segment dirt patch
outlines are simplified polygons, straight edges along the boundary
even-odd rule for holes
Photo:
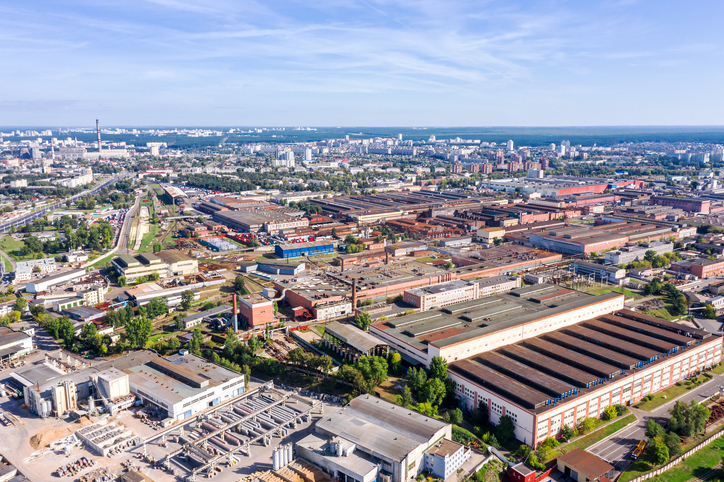
[[[82,427],[89,425],[93,423],[87,416],[83,416],[75,423],[69,426],[66,426],[62,428],[41,432],[32,436],[29,441],[32,448],[36,450],[48,447],[52,443],[55,441],[73,434],[77,430]]]

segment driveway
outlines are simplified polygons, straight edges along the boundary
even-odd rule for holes
[[[611,464],[616,472],[616,476],[632,463],[630,453],[638,442],[645,439],[645,429],[649,419],[653,419],[660,423],[669,418],[669,411],[676,401],[682,401],[688,403],[692,400],[702,401],[718,392],[718,386],[724,385],[724,375],[715,375],[711,380],[691,390],[680,397],[670,401],[650,412],[639,410],[633,407],[629,407],[630,411],[638,417],[638,422],[630,425],[616,433],[611,437],[591,446],[586,450],[597,455]]]

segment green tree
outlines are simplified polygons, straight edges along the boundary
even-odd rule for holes
[[[187,290],[182,293],[182,297],[181,306],[184,311],[186,311],[190,309],[194,298],[193,292],[189,290]]]
[[[193,333],[191,339],[188,343],[188,348],[190,352],[197,354],[200,352],[201,345],[203,342],[203,335],[200,329],[196,328]]]
[[[125,276],[119,276],[117,280],[118,285],[121,287],[125,287],[127,284],[127,280]]]
[[[429,403],[434,406],[440,406],[446,394],[446,388],[444,382],[436,378],[429,378],[422,391],[422,395],[421,397],[423,401]]]
[[[334,363],[331,357],[324,355],[326,356],[323,356],[319,357],[319,368],[323,373],[328,374],[330,373],[334,366]]]
[[[427,375],[425,371],[421,368],[417,369],[412,367],[408,370],[406,378],[407,385],[415,396],[419,398],[422,389],[427,381]]]
[[[462,423],[463,419],[463,413],[461,409],[460,408],[456,408],[450,412],[450,418],[451,422],[458,425]]]
[[[81,338],[85,340],[89,340],[95,338],[97,334],[97,326],[93,323],[88,323],[83,326],[81,333]]]
[[[401,395],[397,395],[396,400],[397,404],[405,407],[412,406],[414,402],[412,393],[409,387],[405,386],[402,391]]]
[[[647,423],[646,431],[645,432],[645,436],[649,439],[654,439],[659,437],[663,437],[665,434],[664,428],[653,419],[649,419]]]
[[[243,276],[239,275],[237,277],[236,275],[233,285],[233,287],[236,292],[242,292],[245,288],[245,280]]]
[[[146,310],[149,317],[155,318],[164,314],[168,313],[168,308],[166,303],[166,299],[162,297],[154,298],[146,305]]]
[[[23,313],[26,309],[28,305],[28,304],[26,299],[22,297],[18,297],[15,302],[14,309],[16,311],[20,311],[18,312]]]
[[[589,432],[593,430],[597,427],[598,423],[597,419],[593,417],[586,417],[579,421],[578,427],[579,433],[585,433]]]
[[[668,450],[670,458],[674,458],[682,454],[681,439],[677,434],[673,432],[669,432],[668,434],[664,435],[663,440]]]
[[[371,318],[369,314],[365,312],[361,312],[360,314],[355,317],[355,322],[358,327],[363,331],[367,331],[371,323]]]
[[[144,347],[152,331],[152,324],[151,320],[143,316],[139,316],[132,319],[126,323],[126,337],[132,347],[140,348]]]
[[[606,421],[612,420],[618,416],[618,413],[615,407],[616,406],[608,406],[603,410],[602,415],[602,419]]]
[[[706,304],[703,310],[702,311],[702,315],[706,318],[711,319],[715,319],[717,318],[717,314],[715,308],[710,304]]]
[[[447,378],[448,374],[447,366],[447,362],[444,358],[437,356],[432,358],[430,365],[430,377],[438,379],[443,381]]]
[[[391,373],[398,376],[401,370],[401,355],[397,352],[393,352],[390,357],[390,367]]]
[[[499,441],[504,444],[509,440],[514,437],[515,427],[514,423],[512,419],[509,415],[501,416],[497,427],[496,428],[496,435]]]
[[[63,316],[59,321],[58,330],[58,338],[68,341],[72,341],[75,335],[75,328],[73,324],[67,316]]]
[[[8,284],[7,291],[6,289],[7,294],[13,294],[15,292],[15,288],[14,285],[10,284],[9,286]]]
[[[564,425],[561,431],[561,435],[564,439],[568,441],[572,439],[576,434],[576,431],[570,426],[566,424],[567,425]]]
[[[647,446],[647,454],[649,459],[654,466],[661,465],[665,463],[669,460],[669,453],[668,449],[666,445],[660,436],[650,442]]]
[[[486,426],[489,421],[489,413],[487,404],[482,401],[480,401],[477,407],[473,411],[472,416],[472,420],[474,425],[479,427]]]

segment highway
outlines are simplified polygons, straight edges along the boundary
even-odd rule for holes
[[[96,194],[102,189],[114,183],[132,175],[132,173],[124,173],[119,176],[112,178],[101,185],[91,190],[85,191],[47,206],[34,212],[13,220],[4,224],[0,225],[0,233],[4,234],[9,232],[12,226],[18,227],[29,223],[38,218],[43,217],[50,212],[64,207],[68,201],[72,202],[83,197]]]
[[[646,439],[645,434],[646,425],[649,419],[653,419],[660,423],[669,419],[669,411],[676,400],[688,403],[692,400],[702,401],[720,391],[718,387],[724,385],[724,375],[715,375],[711,380],[677,398],[672,400],[650,412],[643,411],[629,406],[630,411],[638,417],[639,421],[615,433],[612,437],[601,441],[589,447],[588,451],[597,455],[611,464],[616,472],[616,476],[632,463],[631,452],[638,442]]]

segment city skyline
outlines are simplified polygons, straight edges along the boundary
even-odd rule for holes
[[[724,106],[716,86],[722,76],[719,32],[716,23],[723,6],[710,1],[687,6],[640,1],[586,2],[585,8],[573,2],[518,3],[488,2],[387,2],[370,0],[333,2],[281,2],[271,6],[255,2],[206,2],[159,0],[108,6],[82,2],[43,2],[30,6],[0,6],[0,26],[5,41],[0,62],[3,67],[5,88],[0,96],[0,126],[80,126],[100,116],[105,125],[188,126],[260,125],[274,126],[536,126],[724,125]]]

